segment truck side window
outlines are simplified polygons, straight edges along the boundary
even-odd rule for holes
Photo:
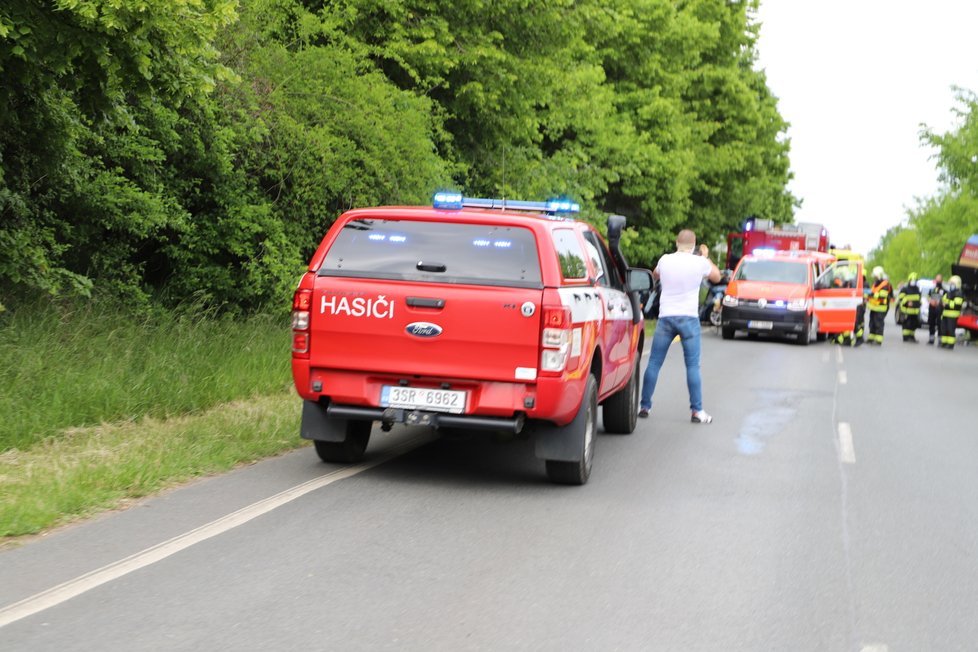
[[[554,243],[562,277],[566,280],[587,278],[587,266],[585,252],[575,232],[571,229],[554,229],[553,234]]]
[[[610,255],[601,241],[593,232],[584,232],[585,241],[598,277],[596,281],[598,285],[619,289],[623,289],[623,281],[620,277],[617,267],[611,262]]]

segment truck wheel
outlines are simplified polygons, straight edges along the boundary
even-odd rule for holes
[[[721,332],[722,338],[725,340],[730,340],[734,338],[734,328],[727,326],[723,326]]]
[[[604,429],[607,433],[618,434],[630,434],[636,429],[639,394],[639,372],[641,359],[636,353],[636,358],[633,371],[627,384],[604,402],[602,409],[602,417]]]
[[[314,445],[317,453],[322,461],[333,463],[354,463],[363,460],[365,450],[369,441],[372,425],[372,421],[348,421],[346,425],[346,439],[341,442],[335,442],[315,440]]]
[[[581,440],[581,459],[577,461],[546,460],[546,472],[549,480],[554,483],[572,485],[583,485],[588,481],[591,470],[593,458],[595,433],[597,428],[597,384],[593,374],[589,374],[583,399],[578,412],[573,421],[564,428],[568,437],[573,437]]]

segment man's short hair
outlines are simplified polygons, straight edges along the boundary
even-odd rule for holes
[[[696,237],[694,232],[689,229],[683,229],[677,234],[676,243],[678,249],[690,249],[694,247],[696,242]]]

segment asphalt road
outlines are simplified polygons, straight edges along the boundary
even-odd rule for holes
[[[374,466],[339,477],[308,448],[184,488],[0,553],[0,650],[789,650],[916,651],[978,650],[978,408],[975,404],[978,347],[960,347],[952,352],[903,343],[891,321],[883,348],[846,348],[704,335],[705,407],[716,416],[713,425],[690,424],[681,352],[676,344],[663,369],[652,415],[632,436],[600,436],[590,484],[576,488],[549,485],[528,441],[495,441],[484,435],[424,442],[424,432],[405,428],[374,437],[368,455]]]

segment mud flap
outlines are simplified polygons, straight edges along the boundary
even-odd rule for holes
[[[300,436],[304,439],[333,442],[345,442],[347,435],[347,419],[328,418],[326,412],[326,406],[314,401],[304,400],[301,417]]]
[[[586,409],[585,403],[586,395],[582,399],[581,407],[573,420],[563,427],[543,422],[538,422],[533,425],[532,433],[535,444],[535,454],[537,458],[547,460],[573,462],[581,461],[584,449]]]

